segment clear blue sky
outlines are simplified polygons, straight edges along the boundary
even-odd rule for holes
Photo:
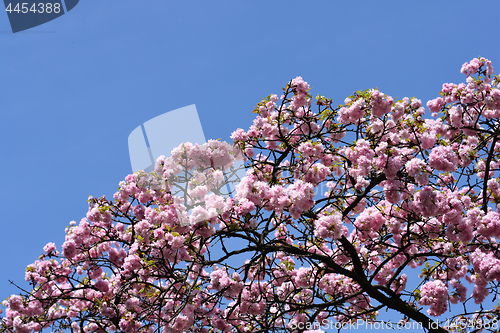
[[[394,97],[416,96],[424,102],[437,96],[443,82],[463,82],[460,66],[478,55],[491,59],[498,74],[500,70],[500,26],[498,22],[499,1],[297,1],[293,0],[251,1],[82,0],[73,10],[57,19],[24,32],[12,34],[6,13],[0,15],[0,38],[2,73],[0,80],[0,170],[2,178],[0,196],[0,300],[17,291],[8,283],[9,279],[24,285],[24,268],[38,258],[47,242],[55,242],[59,249],[64,239],[64,228],[73,220],[79,221],[86,213],[88,196],[112,196],[121,180],[131,171],[127,142],[129,133],[142,123],[168,111],[195,103],[207,138],[229,140],[230,133],[238,127],[248,128],[254,116],[251,112],[261,98],[272,93],[281,94],[281,88],[291,79],[301,75],[311,86],[313,96],[320,94],[333,98],[335,105],[356,90],[378,87],[381,91]]]

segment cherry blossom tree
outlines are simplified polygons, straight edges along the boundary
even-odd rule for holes
[[[426,332],[498,330],[499,306],[494,305],[500,281],[500,228],[498,171],[500,166],[500,81],[488,59],[477,58],[461,66],[467,83],[443,84],[440,96],[426,103],[432,116],[425,118],[426,109],[418,98],[405,98],[397,101],[377,90],[358,91],[336,107],[331,100],[318,94],[314,106],[308,85],[300,76],[288,82],[281,97],[270,95],[255,107],[256,118],[248,130],[239,129],[232,133],[233,145],[214,140],[202,145],[186,143],[175,149],[170,157],[159,156],[152,174],[140,172],[127,176],[112,199],[90,197],[88,215],[78,223],[71,222],[60,251],[50,242],[39,259],[25,269],[30,288],[4,300],[5,311],[0,332],[27,332],[45,329],[78,332],[317,332],[354,323],[377,324],[385,310],[392,310],[402,325],[418,322]],[[246,174],[238,181],[234,163],[239,159],[245,162]],[[229,195],[226,184],[237,180],[236,190]]]

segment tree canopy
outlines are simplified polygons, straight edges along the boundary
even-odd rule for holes
[[[311,97],[309,85],[300,76],[288,82],[281,97],[272,93],[255,107],[256,118],[248,130],[238,129],[232,134],[233,144],[212,140],[202,145],[185,143],[172,151],[172,156],[158,158],[153,173],[138,172],[127,176],[112,199],[90,197],[88,215],[78,223],[71,222],[60,252],[53,243],[48,243],[38,261],[26,267],[26,279],[32,287],[4,300],[5,314],[0,327],[0,332],[27,332],[45,329],[79,332],[314,332],[361,323],[373,325],[382,321],[381,315],[387,308],[400,315],[393,327],[414,323],[431,332],[497,330],[500,307],[495,304],[500,278],[500,227],[498,174],[500,167],[500,81],[489,60],[479,57],[461,66],[467,82],[443,84],[440,96],[427,102],[430,118],[420,100],[414,97],[397,100],[375,89],[354,92],[338,106],[325,96]],[[243,163],[246,169],[242,172],[236,168]]]

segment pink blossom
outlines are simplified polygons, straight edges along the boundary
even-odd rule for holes
[[[126,308],[131,311],[138,311],[140,307],[140,302],[139,298],[135,297],[130,297],[132,298],[127,299],[125,303]]]
[[[473,58],[468,64],[467,62],[462,65],[461,72],[462,73],[468,76],[475,74],[483,64],[483,62],[488,62],[489,67],[492,63],[485,59],[481,60],[478,58]],[[492,73],[492,66],[491,69],[488,69],[488,72]],[[492,74],[487,74],[490,75]]]
[[[63,251],[62,254],[69,259],[71,259],[76,255],[76,251],[77,251],[75,242],[72,240],[67,240],[62,246]]]
[[[429,157],[429,165],[434,168],[438,170],[448,172],[454,172],[459,162],[459,161],[455,152],[451,146],[440,146],[433,148]]]
[[[8,305],[12,310],[20,312],[24,309],[22,297],[17,295],[12,295],[8,300]]]
[[[378,231],[386,221],[382,214],[381,214],[379,210],[374,207],[366,208],[362,213],[358,215],[354,224],[359,230],[365,231],[369,231],[371,234]]]
[[[437,317],[444,313],[447,309],[448,293],[448,289],[444,283],[440,280],[436,280],[425,283],[420,289],[420,296],[419,305],[427,305],[431,307],[427,311],[429,315]]]
[[[458,280],[453,279],[450,283],[452,286],[456,291],[450,295],[450,300],[452,304],[457,304],[458,302],[462,302],[462,303],[466,301],[466,296],[467,288],[462,284],[457,281]]]
[[[500,237],[500,216],[499,212],[489,211],[482,219],[477,225],[477,232],[487,238],[492,237]]]
[[[44,247],[44,251],[48,254],[49,254],[56,250],[56,247],[54,243],[52,242],[47,243]]]
[[[289,186],[286,190],[292,204],[289,210],[293,218],[299,218],[301,213],[311,208],[314,204],[313,196],[314,197],[313,185],[309,183],[304,182],[298,179],[296,182]]]
[[[450,121],[452,126],[458,128],[462,127],[463,115],[463,110],[461,106],[460,105],[458,106],[454,106],[448,110],[448,113],[450,117]]]
[[[140,259],[137,255],[133,254],[135,255],[130,255],[125,258],[123,268],[131,272],[137,270],[140,266],[141,268]]]
[[[403,186],[401,182],[397,180],[388,180],[384,182],[384,193],[387,201],[391,203],[391,204],[395,204],[399,201],[401,197],[400,195],[401,191],[403,188]]]
[[[109,282],[105,280],[98,280],[95,285],[97,289],[100,289],[98,290],[104,293],[107,293],[109,290]]]
[[[372,115],[376,117],[381,117],[385,114],[389,113],[391,111],[391,107],[393,102],[393,98],[382,93],[377,90],[372,90],[371,93],[371,99],[370,104],[372,108]]]
[[[330,215],[322,216],[315,221],[315,229],[314,233],[316,237],[322,238],[324,239],[328,238],[337,239],[341,237],[347,230],[343,225],[342,220],[342,216],[339,214],[334,214]]]
[[[439,198],[437,192],[430,187],[426,185],[422,190],[416,193],[414,197],[415,197],[414,205],[418,212],[424,216],[424,217],[428,217],[435,216],[438,211],[439,205]]]
[[[439,112],[444,105],[445,105],[445,101],[440,97],[436,98],[427,102],[427,106],[430,110],[432,112]]]
[[[488,281],[496,280],[500,282],[500,260],[492,253],[485,253],[478,249],[476,249],[471,256],[471,261],[474,268],[477,273],[483,278]]]
[[[365,101],[362,97],[354,102],[348,107],[340,107],[338,121],[344,124],[355,123],[362,118],[365,114]],[[338,141],[341,138],[337,138]]]
[[[29,333],[32,331],[30,325],[31,327],[31,325],[23,323],[21,319],[21,317],[17,316],[19,317],[15,317],[13,321],[13,326],[16,332],[23,333]]]
[[[309,287],[311,283],[312,276],[311,275],[312,270],[310,268],[300,267],[296,274],[297,274],[295,280],[296,285],[300,287]]]

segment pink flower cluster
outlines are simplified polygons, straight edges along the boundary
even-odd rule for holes
[[[486,75],[492,75],[493,73],[493,67],[491,61],[481,58],[474,58],[476,59],[472,59],[468,64],[467,62],[462,65],[461,72],[462,73],[468,76],[476,74],[478,71],[482,66],[486,66],[486,72],[485,70]]]
[[[366,111],[365,104],[366,104],[364,98],[360,98],[353,102],[349,101],[350,106],[346,107],[341,107],[339,111],[339,116],[337,121],[343,124],[347,124],[354,123],[358,122],[364,116]]]
[[[113,200],[90,198],[88,214],[78,223],[70,222],[60,253],[54,243],[47,243],[40,258],[26,268],[25,278],[33,290],[10,296],[3,304],[6,310],[0,325],[0,331],[23,332],[70,328],[77,333],[113,331],[134,332],[208,332],[215,329],[221,332],[290,331],[299,333],[302,324],[332,318],[340,322],[377,319],[379,307],[399,308],[407,318],[423,318],[414,300],[432,316],[444,316],[449,304],[465,306],[471,299],[486,308],[485,298],[491,293],[499,294],[500,262],[498,255],[500,232],[500,205],[498,121],[500,117],[500,79],[493,75],[491,62],[481,57],[463,65],[466,83],[443,83],[440,96],[426,103],[434,119],[424,119],[425,109],[418,98],[395,100],[377,90],[358,91],[344,100],[344,105],[337,108],[323,96],[317,97],[318,112],[312,112],[309,85],[300,76],[290,82],[280,100],[274,93],[263,99],[254,111],[258,114],[248,130],[238,129],[232,135],[235,145],[213,140],[203,145],[185,143],[174,149],[170,157],[160,156],[151,175],[141,171],[124,178]],[[236,186],[236,192],[229,195],[226,188],[237,160],[244,160],[248,171]],[[419,269],[420,291],[407,286],[411,270]],[[467,319],[499,314],[495,307],[475,316],[464,314]],[[464,281],[474,285],[469,295]],[[387,304],[387,295],[398,294]]]
[[[372,115],[376,117],[381,117],[386,114],[390,112],[394,101],[393,98],[382,93],[377,90],[372,90],[371,92],[371,96],[370,105],[372,109]]]
[[[433,148],[429,157],[429,164],[431,167],[441,171],[450,172],[454,172],[459,162],[458,158],[452,146],[439,146],[434,148]]]
[[[386,220],[380,211],[375,207],[369,207],[359,214],[354,223],[357,229],[363,233],[364,237],[372,238],[377,236],[377,233],[384,224]]]
[[[419,304],[424,305],[431,306],[427,311],[431,316],[439,316],[447,310],[448,306],[448,289],[444,282],[440,280],[436,280],[425,283],[420,289],[420,297]]]
[[[291,101],[290,109],[297,111],[299,107],[304,107],[308,103],[307,98],[307,94],[310,87],[308,83],[304,81],[302,77],[299,76],[291,81],[291,86],[294,90],[294,95],[292,103]]]
[[[342,220],[342,216],[339,214],[334,214],[332,215],[328,215],[322,216],[315,221],[315,229],[314,234],[316,237],[324,239],[329,238],[334,239],[338,239],[342,236],[346,236],[348,231],[347,227],[343,225]]]
[[[486,253],[478,249],[476,249],[471,255],[471,261],[476,273],[487,281],[495,280],[500,282],[500,259],[498,259],[496,255],[490,252]]]

